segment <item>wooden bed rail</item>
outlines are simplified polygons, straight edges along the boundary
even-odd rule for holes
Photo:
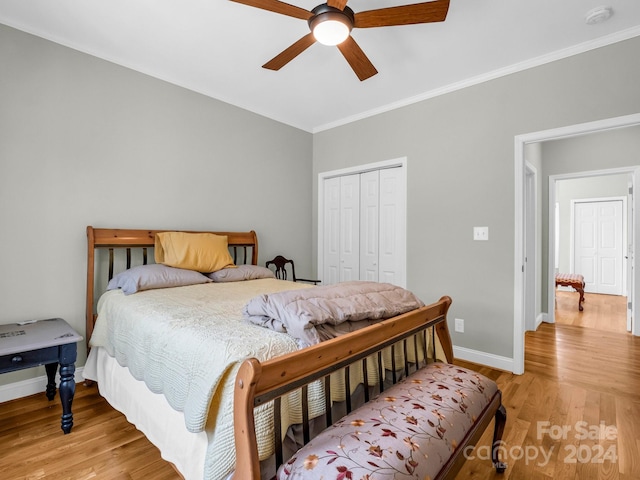
[[[244,361],[237,374],[234,395],[234,413],[236,458],[243,461],[236,461],[236,470],[232,479],[260,479],[260,470],[258,448],[255,433],[254,408],[271,400],[326,376],[330,373],[428,329],[434,328],[446,357],[448,363],[453,363],[453,352],[451,340],[446,322],[446,315],[452,299],[445,296],[435,303],[404,314],[295,352],[277,357],[262,363],[253,358]]]
[[[87,256],[86,316],[86,340],[88,346],[97,316],[94,311],[95,291],[95,249],[109,249],[109,267],[108,280],[113,277],[114,249],[124,249],[126,253],[126,268],[131,268],[131,249],[141,249],[143,253],[143,264],[147,264],[147,249],[154,247],[156,233],[175,230],[114,229],[108,228],[95,228],[88,225],[86,230],[88,243]],[[238,249],[242,249],[244,253],[243,263],[248,263],[248,249],[251,249],[250,263],[254,265],[258,264],[258,243],[256,231],[245,232],[184,231],[188,233],[210,233],[227,236],[229,246],[235,263],[238,259]]]

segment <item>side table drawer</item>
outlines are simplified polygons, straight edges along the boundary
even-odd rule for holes
[[[31,351],[0,356],[0,373],[4,373],[8,372],[50,363],[54,363],[58,361],[59,351],[59,347],[54,346]]]

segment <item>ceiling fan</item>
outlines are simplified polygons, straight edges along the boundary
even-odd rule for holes
[[[280,69],[317,41],[327,45],[336,45],[360,80],[365,80],[378,73],[376,69],[350,34],[352,28],[365,28],[417,24],[445,21],[451,0],[437,0],[421,3],[390,7],[354,13],[346,4],[348,0],[329,0],[325,3],[317,6],[311,11],[276,0],[230,0],[235,2],[296,18],[307,20],[311,32],[303,37],[265,64],[263,68],[274,70]]]

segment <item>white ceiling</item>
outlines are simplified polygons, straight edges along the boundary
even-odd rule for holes
[[[310,132],[315,132],[457,88],[593,48],[640,35],[640,0],[525,0],[452,0],[447,19],[443,23],[352,30],[352,35],[380,73],[361,83],[336,47],[327,47],[316,43],[279,71],[265,70],[260,66],[310,31],[305,21],[254,8],[227,0],[0,0],[0,23],[16,28],[238,106]],[[348,4],[355,12],[416,2],[412,0],[350,0]],[[601,5],[612,6],[614,14],[607,22],[587,26],[585,16],[588,11]],[[324,0],[289,0],[292,4],[310,10]]]

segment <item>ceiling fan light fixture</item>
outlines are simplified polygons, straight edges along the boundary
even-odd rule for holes
[[[350,30],[348,26],[344,22],[339,19],[334,19],[328,18],[318,22],[317,22],[313,28],[313,35],[318,42],[325,45],[332,46],[342,43],[349,36]]]
[[[341,10],[326,4],[322,4],[312,10],[313,16],[307,21],[316,41],[325,45],[332,46],[340,44],[348,38],[354,23],[354,15],[352,10],[348,6]]]

